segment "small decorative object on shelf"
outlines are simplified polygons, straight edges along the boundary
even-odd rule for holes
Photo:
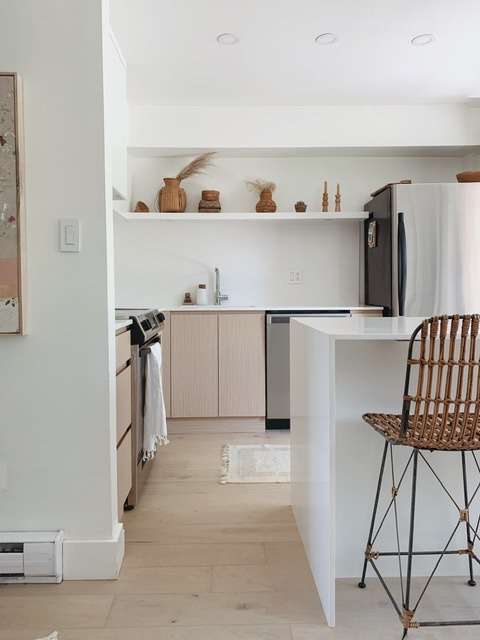
[[[198,287],[196,301],[197,305],[207,305],[208,303],[207,289],[206,284],[199,284]]]
[[[270,181],[266,181],[258,179],[252,181],[247,181],[247,186],[250,190],[258,193],[260,197],[256,205],[256,213],[272,213],[276,212],[276,204],[272,197],[273,192],[276,188],[276,184]]]
[[[190,292],[186,292],[184,295],[183,305],[189,305],[193,304],[193,303]]]
[[[148,206],[147,206],[145,202],[141,201],[138,201],[136,204],[134,211],[134,212],[141,213],[147,213],[150,211]]]
[[[462,183],[480,182],[480,171],[467,171],[463,172],[456,174],[457,182]]]
[[[294,206],[296,212],[306,212],[307,206],[305,202],[301,201],[297,201]]]
[[[157,206],[159,211],[163,213],[167,212],[172,213],[184,212],[186,208],[186,194],[184,189],[180,187],[180,181],[176,178],[164,178],[165,186],[160,189],[157,195]]]
[[[328,188],[327,181],[324,181],[324,189],[322,199],[322,212],[328,212],[329,199],[328,196]]]
[[[341,212],[341,201],[340,186],[338,182],[337,185],[335,199],[335,212]]]
[[[219,199],[219,191],[215,190],[202,190],[202,198],[199,203],[198,208],[198,212],[209,213],[217,213],[221,212],[221,207]]]
[[[190,177],[203,173],[207,167],[211,165],[212,158],[215,152],[208,152],[198,156],[178,173],[175,178],[164,178],[165,186],[160,189],[156,197],[156,204],[159,211],[163,213],[170,212],[174,213],[179,212],[184,212],[186,208],[186,195],[185,191],[181,186],[182,181]]]

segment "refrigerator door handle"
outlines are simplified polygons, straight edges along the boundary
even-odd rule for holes
[[[399,316],[404,316],[405,306],[405,299],[407,280],[407,250],[405,226],[404,213],[399,211],[398,216],[398,300]]]

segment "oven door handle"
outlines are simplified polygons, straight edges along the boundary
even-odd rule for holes
[[[157,338],[145,345],[139,348],[139,350],[140,354],[149,353],[150,351],[150,347],[157,343],[160,343],[160,339],[158,336]]]

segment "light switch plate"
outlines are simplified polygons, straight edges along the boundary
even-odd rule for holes
[[[288,284],[303,284],[303,271],[295,270],[290,270],[289,273]]]
[[[80,224],[78,219],[69,218],[59,219],[59,250],[62,252],[80,252]]]

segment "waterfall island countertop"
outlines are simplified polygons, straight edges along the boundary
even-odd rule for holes
[[[423,321],[423,318],[389,317],[369,317],[355,316],[351,318],[336,318],[330,319],[316,318],[300,319],[304,324],[336,340],[409,340],[411,335],[416,327]]]
[[[362,414],[369,412],[401,413],[409,337],[424,318],[351,317],[331,319],[315,318],[293,319],[290,326],[291,366],[292,503],[295,517],[328,624],[333,627],[337,617],[352,615],[335,603],[335,580],[342,578],[350,582],[356,605],[361,606],[365,591],[356,588],[361,572],[384,439],[362,420]],[[416,535],[432,549],[441,549],[458,520],[458,510],[436,510],[441,490],[433,481],[422,483],[421,502],[422,517],[416,524]],[[430,461],[453,495],[462,496],[461,478],[452,453],[433,454]],[[406,550],[410,478],[409,474],[399,492],[400,537],[402,550]],[[466,575],[465,557],[452,555],[443,560],[438,570],[438,575]],[[383,551],[396,551],[395,531],[390,513],[385,521],[381,536],[374,546]],[[393,452],[396,477],[400,476],[410,452],[409,447],[395,446]],[[414,575],[429,575],[432,568],[432,558],[416,556],[413,567]],[[398,576],[397,558],[381,557],[381,569],[383,576]],[[378,513],[382,518],[391,497],[391,482],[384,481]],[[422,474],[431,473],[422,467]]]

